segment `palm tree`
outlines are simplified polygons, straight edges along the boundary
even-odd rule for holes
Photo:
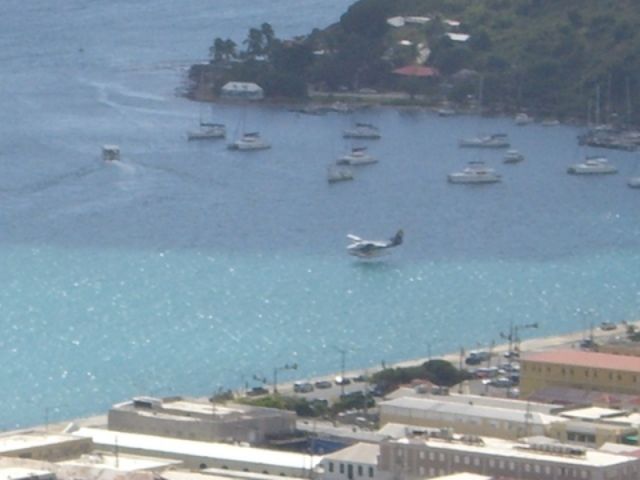
[[[235,58],[236,54],[236,44],[233,40],[229,39],[228,39],[224,41],[224,51],[223,49],[225,60],[228,61],[232,58]]]
[[[209,55],[213,62],[219,62],[223,59],[224,55],[225,46],[225,42],[221,37],[216,37],[213,44],[209,50]]]
[[[262,34],[264,41],[264,49],[265,53],[270,54],[273,44],[275,37],[275,33],[271,25],[265,22],[261,26],[260,30]]]
[[[250,28],[247,39],[243,43],[247,44],[247,54],[250,56],[255,56],[263,54],[263,38],[264,36],[262,31],[256,28]]]

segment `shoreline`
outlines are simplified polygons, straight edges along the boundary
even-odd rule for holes
[[[561,347],[568,348],[578,348],[577,344],[582,340],[589,338],[597,339],[610,339],[625,335],[626,327],[632,325],[640,330],[640,320],[631,320],[618,324],[616,330],[605,331],[596,326],[591,329],[575,331],[563,334],[559,334],[543,337],[535,337],[519,341],[519,349],[521,353],[540,351]],[[1,435],[12,435],[22,432],[42,431],[50,433],[63,433],[71,424],[83,426],[106,427],[108,411],[66,420],[55,420],[50,423],[3,431]],[[413,367],[432,359],[439,359],[449,361],[457,368],[464,367],[464,358],[460,352],[452,352],[443,354],[405,360],[389,364],[384,368]],[[293,383],[300,382],[332,381],[343,372],[335,372],[325,375],[284,381],[278,384],[278,390],[285,395],[293,394]],[[503,354],[509,350],[509,342],[494,345],[489,348],[479,347],[474,349],[490,350],[492,359],[501,359]],[[348,378],[361,375],[367,375],[371,372],[380,370],[382,368],[370,366],[372,367],[344,370],[344,376]],[[246,396],[244,389],[229,389],[233,394],[240,396]],[[210,401],[207,397],[180,395],[186,398],[192,398],[204,401]],[[470,351],[465,348],[463,351],[466,355]],[[268,383],[266,387],[272,387]]]

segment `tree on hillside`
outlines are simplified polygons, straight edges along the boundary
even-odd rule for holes
[[[388,30],[387,18],[393,15],[394,11],[394,2],[386,0],[374,0],[362,1],[362,0],[352,5],[344,15],[340,18],[340,24],[345,32],[371,38],[379,38]]]
[[[261,26],[260,30],[262,34],[263,40],[263,47],[265,53],[270,54],[274,43],[275,37],[275,33],[271,25],[265,22]]]
[[[246,53],[252,57],[258,56],[263,54],[264,48],[264,36],[263,32],[259,29],[255,28],[250,28],[247,38],[243,42],[247,47]]]
[[[213,62],[216,63],[222,61],[228,61],[235,56],[236,43],[230,39],[223,40],[221,37],[216,37],[213,44],[209,50],[210,56]]]

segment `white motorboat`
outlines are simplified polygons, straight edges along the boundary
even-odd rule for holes
[[[637,177],[631,177],[628,181],[628,186],[632,188],[640,188],[640,176],[635,176]]]
[[[464,183],[469,184],[492,183],[499,182],[501,179],[501,175],[497,174],[494,169],[486,167],[483,162],[471,162],[461,171],[452,173],[448,175],[448,181],[451,183]]]
[[[337,160],[335,164],[341,165],[345,165],[356,166],[372,164],[379,161],[375,158],[368,154],[366,147],[353,147],[351,152],[344,155]]]
[[[329,183],[335,183],[337,182],[353,180],[354,178],[353,174],[351,170],[345,167],[341,167],[334,165],[328,167],[328,172],[327,178]]]
[[[456,115],[456,110],[450,107],[445,106],[437,109],[437,114],[442,117],[447,117]]]
[[[499,133],[490,135],[461,139],[459,143],[460,147],[490,148],[508,148],[510,145],[506,134]]]
[[[584,162],[572,165],[568,167],[567,172],[571,174],[610,174],[617,173],[617,168],[609,162],[606,157],[588,157]]]
[[[269,149],[271,147],[270,143],[266,141],[261,138],[259,132],[249,132],[251,133],[246,133],[238,140],[228,145],[228,148],[232,150],[248,151]]]
[[[342,133],[344,138],[350,138],[373,139],[377,139],[382,138],[378,128],[371,124],[367,123],[356,123],[356,125],[354,128],[346,130]]]
[[[102,145],[102,157],[104,161],[115,161],[120,160],[120,150],[119,146],[115,145]]]
[[[546,119],[545,119],[540,123],[542,127],[543,126],[547,127],[556,126],[560,124],[560,121],[556,119],[550,118]]]
[[[521,126],[523,126],[529,124],[533,122],[533,118],[528,115],[529,114],[523,113],[518,113],[515,117],[515,121],[516,125]]]
[[[524,155],[517,150],[513,149],[509,149],[505,154],[503,158],[503,162],[509,164],[519,163],[525,159]]]
[[[216,123],[210,123],[200,122],[200,129],[196,131],[188,131],[187,136],[188,140],[195,140],[218,139],[226,137],[226,129],[225,125]]]

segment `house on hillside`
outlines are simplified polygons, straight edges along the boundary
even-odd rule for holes
[[[221,97],[229,99],[256,100],[260,100],[264,98],[264,92],[262,88],[255,83],[249,82],[228,82],[221,88]]]

